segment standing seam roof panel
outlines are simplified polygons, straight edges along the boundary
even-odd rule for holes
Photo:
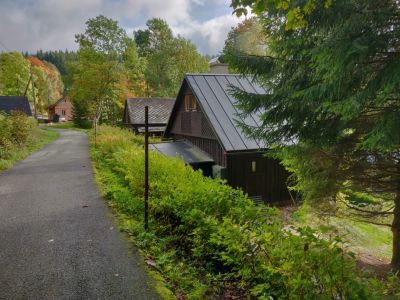
[[[234,111],[231,115],[234,123],[234,127],[241,136],[243,141],[245,141],[246,147],[248,149],[260,148],[259,143],[255,140],[246,136],[242,131],[239,125],[237,120],[240,119],[239,122],[243,123],[249,126],[257,127],[259,126],[255,121],[252,115],[246,117],[243,119],[240,115],[239,117],[240,112],[235,105],[237,101],[229,92],[226,92],[226,96],[228,99],[229,103]],[[228,91],[231,85],[243,90],[239,80],[234,76],[228,76],[224,77],[218,77],[217,80],[221,85],[221,81],[225,81],[225,90]],[[236,79],[237,83],[235,84],[229,79]],[[235,121],[235,115],[237,118]]]
[[[216,79],[216,77],[206,77],[205,80],[212,93],[210,96],[213,95],[215,98],[215,104],[214,108],[218,109],[220,106],[224,114],[218,114],[219,120],[224,126],[225,132],[233,144],[234,149],[239,147],[247,149],[248,148],[242,136],[238,131],[236,127],[236,124],[233,118],[236,112],[229,97],[226,93],[225,89],[223,89]],[[214,98],[210,97],[206,100],[213,99]],[[218,107],[217,102],[219,105]]]
[[[250,93],[254,93],[258,94],[254,87],[248,80],[248,78],[241,78],[240,82],[238,78],[235,78],[236,80],[239,84],[240,85],[239,88],[244,91]],[[250,115],[254,122],[255,122],[256,126],[260,126],[262,122],[261,121],[258,115],[257,115],[253,113],[253,114]]]
[[[239,114],[240,110],[235,106],[237,99],[230,93],[230,87],[234,86],[249,93],[262,94],[266,91],[255,82],[246,77],[239,75],[207,74],[189,74],[185,76],[185,80],[198,100],[199,104],[203,111],[204,115],[210,124],[221,145],[227,152],[236,151],[257,150],[266,148],[263,141],[250,138],[244,133],[238,124],[238,121],[250,126],[259,126],[261,123],[258,112],[242,118]]]
[[[187,76],[188,82],[192,88],[193,91],[200,103],[203,109],[205,114],[212,126],[214,128],[218,138],[219,138],[222,145],[226,151],[234,150],[233,144],[227,136],[222,126],[219,122],[213,110],[210,105],[206,100],[206,98],[196,79],[192,76]],[[195,77],[200,77],[199,75]]]

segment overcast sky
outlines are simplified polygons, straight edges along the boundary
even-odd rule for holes
[[[231,0],[0,0],[0,51],[11,50],[34,52],[39,49],[46,50],[73,50],[77,49],[74,39],[75,34],[84,32],[86,20],[101,14],[119,21],[120,25],[125,28],[129,36],[133,37],[133,30],[145,27],[146,20],[156,17],[165,19],[171,27],[174,33],[190,39],[196,44],[200,52],[204,54],[216,54],[221,51],[227,34],[231,27],[236,25],[239,21],[237,17],[232,15],[232,10],[229,6]]]

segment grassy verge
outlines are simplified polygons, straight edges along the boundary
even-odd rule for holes
[[[20,146],[13,146],[9,151],[5,158],[0,158],[0,172],[13,166],[17,162],[24,159],[34,152],[42,148],[47,144],[52,141],[58,138],[59,134],[55,131],[39,128],[35,128],[31,133],[28,140],[24,145]]]
[[[277,209],[262,206],[256,207],[243,193],[224,184],[220,181],[204,177],[177,159],[170,159],[152,152],[150,154],[150,210],[149,231],[143,230],[143,137],[132,135],[129,131],[109,127],[100,127],[96,146],[91,142],[91,154],[97,178],[105,197],[119,216],[122,230],[128,233],[144,254],[147,264],[164,279],[166,285],[178,299],[376,299],[389,298],[397,293],[398,286],[386,283],[357,272],[354,258],[347,251],[340,238],[333,234],[323,239],[318,232],[307,226],[285,226]],[[165,292],[166,297],[171,297],[170,293]]]
[[[88,131],[88,129],[84,129],[77,127],[76,126],[73,122],[62,122],[58,123],[50,123],[43,126],[44,127],[48,128],[61,129],[67,129],[83,131]]]

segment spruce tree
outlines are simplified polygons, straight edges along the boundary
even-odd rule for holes
[[[260,18],[268,44],[265,55],[252,55],[231,47],[225,49],[225,57],[233,67],[245,74],[251,74],[269,92],[265,95],[246,93],[239,90],[234,91],[240,100],[238,104],[245,113],[262,112],[262,126],[258,128],[244,128],[250,136],[264,139],[276,149],[275,153],[297,177],[297,187],[307,199],[317,202],[328,199],[336,200],[339,192],[349,195],[361,191],[374,197],[375,204],[366,208],[347,202],[347,205],[368,216],[388,216],[392,221],[389,225],[393,233],[393,248],[392,265],[400,270],[400,3],[394,0],[375,1],[371,0],[287,0],[232,0],[232,6],[238,14],[244,13],[248,8]]]

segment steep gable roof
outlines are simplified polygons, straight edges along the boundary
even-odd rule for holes
[[[65,96],[61,98],[54,103],[48,106],[48,109],[54,108],[55,107],[63,101],[66,100],[66,102],[70,102],[69,98]]]
[[[149,106],[149,124],[167,124],[168,120],[174,104],[175,99],[171,98],[130,98],[126,100],[125,109],[125,122],[133,125],[138,124],[145,124],[144,114],[145,106]]]
[[[172,125],[178,106],[178,102],[182,101],[185,87],[189,86],[197,100],[197,101],[216,136],[225,151],[243,151],[263,149],[267,146],[262,142],[246,136],[238,124],[243,123],[249,126],[259,127],[261,122],[258,114],[252,114],[244,119],[236,105],[237,99],[232,94],[232,87],[236,87],[246,92],[262,94],[267,93],[261,86],[249,78],[241,75],[209,74],[189,74],[185,76],[179,94],[166,129],[166,137]]]
[[[24,112],[27,116],[32,116],[32,113],[29,102],[27,98],[22,96],[0,96],[0,111],[5,111],[3,112],[9,113],[12,111],[19,111]]]

